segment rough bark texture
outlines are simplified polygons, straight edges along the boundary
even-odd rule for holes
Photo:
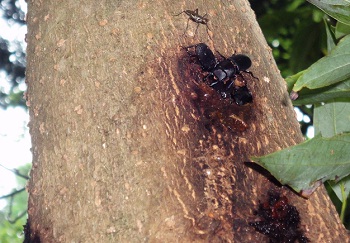
[[[247,162],[250,156],[266,154],[302,142],[302,137],[286,88],[259,27],[247,1],[183,1],[29,1],[28,22],[28,102],[31,116],[30,129],[32,137],[34,161],[29,186],[29,235],[44,242],[262,242],[268,239],[247,224],[257,218],[252,214],[260,200],[265,200],[268,189],[280,190],[299,211],[306,236],[313,242],[347,242],[348,235],[338,218],[337,214],[324,189],[320,188],[309,200],[303,199],[286,188],[280,188]],[[253,92],[254,101],[251,105],[240,107],[219,99],[218,94],[204,85],[194,63],[180,46],[204,42],[227,57],[235,51],[249,55],[253,61],[252,71],[258,80],[247,77],[249,89]],[[210,39],[204,25],[199,26],[196,36],[191,38],[197,25],[190,20],[188,30],[183,36],[187,20],[187,15],[172,16],[184,10],[197,8],[200,14],[208,13]]]

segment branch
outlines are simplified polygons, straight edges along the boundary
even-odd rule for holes
[[[12,224],[16,223],[16,221],[23,217],[27,212],[26,210],[13,219],[11,219],[12,214],[12,210],[14,198],[15,195],[25,190],[25,188],[21,188],[23,189],[17,190],[7,195],[1,196],[0,199],[1,199],[5,198],[10,197],[9,206],[9,210],[8,214],[6,218],[8,222]]]
[[[10,218],[7,219],[9,223],[13,224],[17,222],[16,221],[20,219],[21,218],[26,215],[27,211],[23,211],[22,213],[15,218],[13,219],[8,219]]]
[[[23,188],[19,190],[16,190],[12,192],[11,193],[6,195],[0,196],[0,199],[2,199],[15,196],[17,194],[25,190],[25,188]]]
[[[12,172],[16,175],[21,177],[27,180],[29,180],[29,177],[20,173],[19,170],[15,169],[10,169],[0,164],[0,166],[7,170],[8,170]]]

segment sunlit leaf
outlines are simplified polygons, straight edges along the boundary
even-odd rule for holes
[[[304,71],[301,71],[293,75],[286,78],[285,80],[287,84],[287,88],[289,92],[291,91],[293,87],[300,77],[304,74],[306,70],[302,70]]]
[[[326,138],[319,135],[308,141],[268,155],[260,157],[253,157],[252,160],[256,162],[266,169],[277,179],[283,184],[292,187],[295,191],[300,192],[303,196],[307,197],[311,195],[315,189],[325,181],[330,180],[339,180],[350,174],[350,133],[344,133],[330,138]]]
[[[299,79],[298,79],[293,88],[293,91],[297,92],[298,91],[305,87],[311,89],[315,89],[325,87],[330,85],[350,78],[350,35],[343,38],[338,44],[331,52],[328,56],[322,58],[307,69]]]
[[[350,4],[350,2],[347,0],[320,0],[316,1],[324,4],[334,5],[349,6]],[[310,0],[309,2],[311,2]]]
[[[312,89],[314,90],[303,88],[299,93],[299,97],[297,100],[293,101],[293,104],[298,106],[301,105],[311,104],[315,104],[328,101],[337,98],[350,98],[350,79],[348,79],[348,80],[331,85],[323,88],[317,89]]]
[[[337,20],[345,24],[350,24],[350,10],[349,5],[350,7],[350,3],[349,1],[341,0],[332,0],[334,1],[328,0],[308,0],[308,3],[309,2],[315,5],[315,6],[319,8],[327,14]]]

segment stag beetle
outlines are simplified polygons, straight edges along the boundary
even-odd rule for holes
[[[251,61],[249,57],[241,54],[233,54],[230,58],[226,58],[220,54],[221,57],[224,58],[222,61],[217,64],[213,70],[211,70],[207,78],[210,77],[214,77],[215,82],[214,82],[210,85],[213,86],[218,83],[227,81],[232,78],[235,79],[238,74],[239,76],[241,72],[245,72],[250,73],[249,71],[245,71],[252,65]]]
[[[243,105],[247,103],[251,103],[253,98],[251,93],[246,86],[242,86],[244,87],[239,87],[234,89],[234,91],[232,95],[232,97],[237,105]]]
[[[192,56],[196,56],[203,70],[209,72],[206,78],[214,77],[214,82],[210,85],[214,85],[220,82],[224,82],[228,79],[234,78],[242,72],[248,73],[254,77],[251,72],[246,70],[251,66],[252,63],[249,57],[245,55],[241,54],[234,54],[228,58],[225,57],[219,53],[223,60],[219,62],[215,57],[213,53],[207,45],[203,43],[198,44],[189,46],[183,48],[187,49],[188,54],[188,49],[195,47],[195,55],[189,54]]]
[[[252,63],[249,57],[245,55],[241,54],[233,54],[231,57],[227,58],[220,54],[222,61],[218,61],[211,50],[207,45],[203,43],[198,44],[184,47],[189,55],[197,57],[199,63],[203,71],[208,72],[207,76],[204,78],[204,82],[209,79],[211,83],[209,85],[217,91],[224,99],[230,97],[235,100],[238,105],[242,105],[246,103],[250,103],[252,100],[251,94],[246,86],[245,81],[241,73],[242,72],[249,73],[252,77],[256,78],[251,72],[246,70],[251,66]],[[241,76],[244,84],[242,85],[236,86],[235,83],[237,76]],[[191,54],[188,50],[194,47],[195,54]]]
[[[212,70],[214,70],[218,63],[218,62],[213,53],[207,45],[203,43],[198,43],[200,44],[192,45],[187,47],[183,47],[185,50],[186,48],[187,53],[191,56],[197,57],[203,71],[207,71],[209,72]],[[195,49],[195,54],[192,54],[187,50],[191,48],[194,47]]]

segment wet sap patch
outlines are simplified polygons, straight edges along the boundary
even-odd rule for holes
[[[248,104],[241,106],[237,105],[232,99],[223,99],[219,93],[213,88],[209,84],[205,79],[208,74],[208,72],[203,71],[196,58],[188,55],[184,49],[178,61],[178,70],[181,80],[179,80],[178,85],[182,88],[183,96],[187,97],[190,106],[189,109],[194,111],[198,119],[198,125],[204,126],[207,130],[211,131],[214,129],[221,132],[228,130],[234,132],[243,132],[249,128],[249,121],[252,116],[252,104]]]

